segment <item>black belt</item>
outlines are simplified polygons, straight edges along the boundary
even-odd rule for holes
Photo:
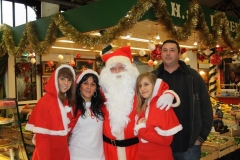
[[[103,141],[113,145],[113,146],[124,147],[130,146],[138,143],[139,141],[137,137],[123,140],[114,140],[110,139],[103,134]]]

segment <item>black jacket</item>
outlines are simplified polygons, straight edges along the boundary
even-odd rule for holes
[[[186,65],[183,61],[179,61],[180,67],[181,65],[186,74],[184,74],[187,81],[187,87],[189,95],[190,104],[191,112],[192,113],[190,116],[192,135],[191,133],[189,148],[193,146],[197,139],[203,143],[206,139],[211,130],[212,126],[213,118],[213,114],[209,93],[208,95],[208,90],[206,85],[202,78],[197,71],[193,69]],[[164,69],[163,62],[157,69],[152,72],[158,76],[156,77],[161,78],[158,73],[161,73]]]

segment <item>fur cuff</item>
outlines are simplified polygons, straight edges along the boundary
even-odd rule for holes
[[[176,103],[172,104],[172,107],[178,107],[179,106],[181,102],[179,96],[172,90],[167,90],[162,93],[164,94],[169,94],[173,95],[176,101]]]
[[[135,134],[136,132],[138,134],[139,129],[144,128],[146,128],[146,123],[141,123],[137,125],[134,127]]]

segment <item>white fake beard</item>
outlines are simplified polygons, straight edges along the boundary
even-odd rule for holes
[[[112,134],[116,137],[122,133],[127,125],[130,119],[128,117],[132,110],[135,92],[135,87],[136,79],[139,74],[139,73],[136,67],[130,66],[126,66],[127,70],[119,73],[112,73],[110,72],[110,68],[104,68],[101,73],[100,76],[100,81],[99,82],[103,90],[105,97],[108,100],[105,102],[109,115],[110,125]]]

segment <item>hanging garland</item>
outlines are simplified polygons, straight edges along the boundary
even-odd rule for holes
[[[240,47],[240,43],[236,43],[240,41],[240,29],[239,24],[236,28],[237,34],[235,38],[236,39],[232,38],[229,30],[227,16],[222,12],[218,12],[215,14],[213,19],[214,23],[213,31],[211,34],[205,20],[203,12],[199,4],[195,1],[191,1],[188,7],[188,18],[182,27],[176,27],[173,23],[170,15],[167,10],[166,4],[164,0],[138,0],[136,4],[131,9],[128,14],[128,17],[124,17],[120,19],[117,25],[110,28],[105,31],[104,35],[100,36],[96,36],[88,34],[81,33],[70,24],[68,22],[61,13],[59,13],[53,16],[46,34],[44,41],[40,42],[36,33],[33,22],[29,22],[27,23],[21,39],[17,47],[14,41],[12,32],[10,27],[6,25],[0,25],[0,31],[3,31],[2,43],[1,41],[0,45],[0,56],[3,56],[6,52],[11,53],[15,56],[19,56],[25,51],[27,46],[30,44],[34,52],[39,55],[46,54],[56,40],[57,35],[57,31],[60,30],[64,36],[71,40],[75,43],[80,44],[87,46],[103,46],[108,44],[117,39],[133,27],[152,6],[153,8],[158,22],[164,26],[166,31],[170,37],[178,41],[186,41],[197,27],[200,32],[200,41],[206,46],[210,47],[214,47],[222,37],[225,43],[233,50],[238,50]]]

